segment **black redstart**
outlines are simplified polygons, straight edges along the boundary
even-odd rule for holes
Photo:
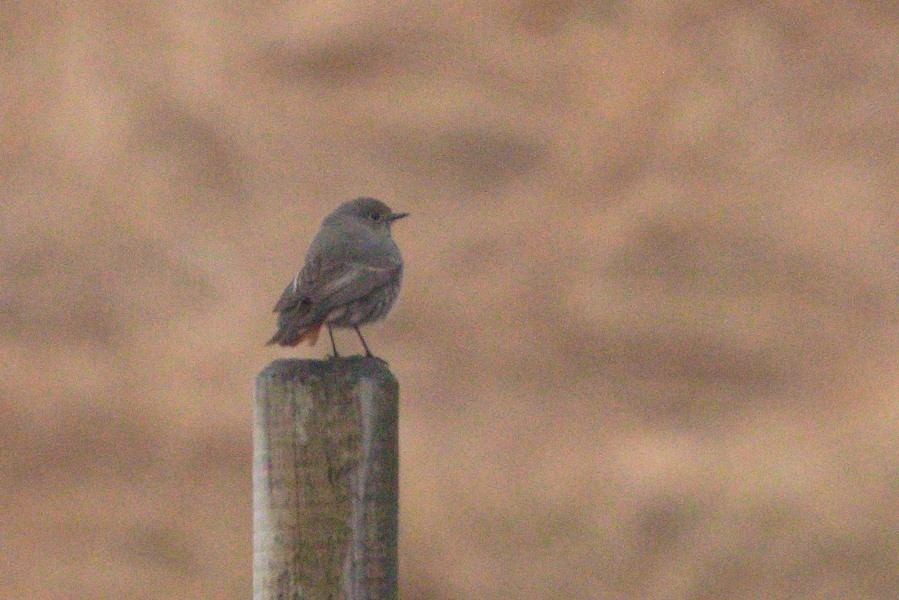
[[[401,284],[403,263],[399,249],[391,236],[391,224],[409,213],[394,213],[384,202],[371,198],[363,197],[345,202],[325,218],[307,253],[304,266],[286,288],[273,310],[278,314],[278,330],[268,343],[294,347],[305,340],[315,345],[322,325],[327,326],[335,358],[338,354],[331,327],[354,328],[368,356],[373,356],[359,330],[358,326],[384,319],[397,297]]]

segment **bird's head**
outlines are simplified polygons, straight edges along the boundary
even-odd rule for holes
[[[384,203],[376,199],[367,197],[361,197],[343,203],[325,219],[325,224],[349,220],[363,225],[375,231],[383,231],[389,233],[391,223],[409,215],[404,212],[394,212]]]

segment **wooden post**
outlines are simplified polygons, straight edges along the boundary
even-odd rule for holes
[[[254,492],[254,600],[311,599],[381,600],[397,598],[398,452],[398,384],[382,360],[374,358],[351,357],[323,361],[277,360],[264,369],[256,379],[253,482]]]

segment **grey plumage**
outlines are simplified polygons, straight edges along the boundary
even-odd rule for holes
[[[371,354],[357,327],[384,318],[397,298],[401,284],[403,263],[400,252],[391,235],[390,224],[407,213],[395,213],[384,203],[372,198],[358,198],[344,203],[324,219],[320,230],[309,247],[303,268],[286,287],[274,310],[278,315],[278,330],[268,343],[292,347],[306,340],[315,345],[321,327],[355,328],[367,352]]]

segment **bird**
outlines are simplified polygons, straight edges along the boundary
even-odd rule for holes
[[[368,357],[374,357],[358,327],[384,319],[396,300],[402,283],[403,263],[401,253],[391,234],[391,225],[410,213],[394,212],[382,201],[369,197],[360,197],[341,204],[323,220],[319,231],[309,246],[303,267],[287,285],[272,311],[277,314],[277,331],[266,344],[293,347],[303,342],[315,345],[322,326],[327,328],[335,358],[339,356],[334,339],[332,328],[351,328],[355,330]]]

